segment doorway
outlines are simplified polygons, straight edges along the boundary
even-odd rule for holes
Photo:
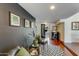
[[[57,25],[56,31],[60,33],[60,39],[64,44],[64,22],[62,22],[58,24]]]

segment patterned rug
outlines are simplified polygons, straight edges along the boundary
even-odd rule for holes
[[[50,43],[49,45],[48,43],[44,45],[40,45],[40,56],[66,56],[66,54],[65,54],[63,49],[61,48],[59,47],[61,46],[57,46]]]

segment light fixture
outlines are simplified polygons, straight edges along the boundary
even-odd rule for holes
[[[56,7],[52,5],[51,7],[50,5],[50,10],[54,10],[55,8]]]

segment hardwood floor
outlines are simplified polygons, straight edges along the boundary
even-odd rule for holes
[[[68,49],[70,49],[78,55],[79,55],[79,43],[65,43],[66,46],[70,48]]]
[[[67,56],[73,56],[69,51],[68,49],[64,48],[64,52],[66,55]]]
[[[75,53],[74,49],[71,48],[70,45],[73,46],[72,44],[67,44],[69,43],[64,44],[62,41],[60,44],[60,46],[64,51],[67,56],[77,56],[79,55]],[[68,45],[69,45],[69,46],[68,47]],[[75,46],[75,45],[74,44],[74,46]]]

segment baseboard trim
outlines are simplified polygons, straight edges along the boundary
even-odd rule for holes
[[[74,43],[79,43],[79,42],[71,42],[71,44]]]

